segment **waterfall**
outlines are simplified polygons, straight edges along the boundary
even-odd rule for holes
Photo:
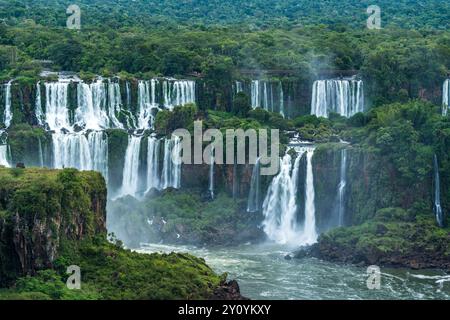
[[[84,134],[74,134],[55,133],[52,135],[54,168],[75,168],[81,170],[92,170],[92,160],[88,140]]]
[[[161,180],[162,190],[170,187],[175,188],[181,188],[181,161],[180,157],[181,147],[181,139],[177,136],[175,136],[170,139],[166,139],[164,149],[164,157],[162,175]]]
[[[434,206],[434,210],[436,218],[437,223],[440,227],[444,227],[444,214],[441,206],[440,189],[440,180],[439,167],[438,160],[436,155],[434,155]]]
[[[0,144],[0,166],[10,167],[10,165],[8,161],[8,147],[6,144],[2,144],[1,146]]]
[[[284,94],[281,80],[279,83],[279,105],[280,113],[283,117],[287,117],[286,116],[284,108]]]
[[[297,194],[299,167],[301,154],[298,154],[293,166],[290,154],[287,153],[281,160],[280,171],[278,175],[274,177],[270,185],[262,207],[264,217],[263,228],[269,239],[282,244],[290,243],[297,244],[300,236],[297,224]]]
[[[442,115],[445,116],[447,115],[449,107],[450,107],[450,79],[445,80],[445,81],[443,85],[443,106]]]
[[[139,112],[137,120],[137,125],[138,129],[147,129],[153,127],[154,118],[153,111],[155,109],[159,109],[158,104],[156,101],[156,86],[159,82],[153,78],[151,81],[138,81],[138,100]]]
[[[101,172],[107,183],[108,179],[108,140],[106,134],[102,131],[93,131],[88,134],[88,143],[92,162],[90,165],[90,170]]]
[[[195,81],[185,80],[165,80],[163,83],[163,88],[164,106],[169,109],[173,109],[173,107],[185,105],[189,103],[195,103]]]
[[[153,188],[160,189],[159,166],[159,156],[160,140],[152,137],[148,137],[147,154],[147,192]]]
[[[13,114],[12,115],[11,104],[11,88],[12,80],[5,85],[5,100],[4,119],[4,124],[6,128],[9,128],[10,125],[12,120]]]
[[[214,199],[214,164],[215,160],[214,153],[214,147],[212,147],[210,153],[210,161],[209,180],[209,190],[211,198],[212,199]]]
[[[79,83],[77,89],[78,106],[75,113],[76,124],[85,129],[98,130],[109,128],[109,119],[105,109],[106,107],[106,85],[103,81],[103,79],[99,79],[89,85],[85,83]]]
[[[321,117],[328,117],[330,112],[334,112],[346,117],[350,117],[359,112],[364,112],[364,99],[363,82],[360,80],[318,80],[313,83],[311,110],[311,114]]]
[[[342,149],[341,152],[341,159],[340,178],[340,182],[338,186],[338,226],[343,226],[344,224],[345,212],[345,195],[347,180],[346,182],[347,162],[347,149]]]
[[[316,242],[318,237],[316,229],[315,218],[315,205],[314,203],[315,199],[314,180],[313,175],[312,158],[314,154],[314,149],[307,150],[307,160],[306,179],[305,188],[306,192],[305,197],[305,219],[303,227],[302,239],[302,243],[307,244],[311,244]]]
[[[39,161],[39,165],[41,168],[44,167],[44,160],[42,146],[41,140],[42,139],[38,138],[38,145]]]
[[[120,88],[120,84],[117,82],[112,82],[109,78],[108,83],[108,111],[107,111],[110,122],[109,127],[123,129],[123,125],[118,119],[116,115],[118,113],[121,111],[122,101]],[[130,99],[129,94],[129,84],[127,81],[127,100]]]
[[[35,110],[35,115],[39,126],[43,126],[45,121],[45,118],[44,113],[42,109],[42,104],[41,93],[40,82],[38,82],[36,86],[36,91]]]
[[[260,180],[260,158],[258,158],[253,168],[251,180],[251,183],[249,195],[247,208],[247,212],[256,212],[260,210],[260,187],[261,189]]]
[[[140,149],[142,137],[140,136],[130,136],[128,140],[128,145],[126,150],[124,166],[123,173],[123,177],[121,195],[123,196],[127,195],[136,196],[138,191],[139,183],[139,161]]]
[[[253,109],[260,107],[262,107],[260,104],[260,81],[258,80],[252,80],[251,85],[251,104]]]
[[[243,83],[240,81],[236,81],[235,83],[236,89],[236,93],[242,92],[244,91],[243,87]]]
[[[64,82],[53,82],[51,83],[45,83],[46,99],[46,109],[45,116],[46,122],[51,130],[59,130],[63,128],[69,130],[71,127],[69,115],[68,102],[68,83]]]

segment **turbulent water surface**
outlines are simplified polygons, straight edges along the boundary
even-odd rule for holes
[[[366,268],[334,264],[316,259],[288,260],[284,258],[291,251],[284,246],[271,244],[253,245],[245,245],[234,247],[208,249],[183,246],[170,246],[158,244],[147,244],[142,246],[139,252],[188,252],[204,259],[218,273],[228,272],[229,278],[238,280],[243,295],[252,299],[397,299],[450,299],[450,276],[441,271],[417,271],[402,269],[381,269],[381,289],[368,290],[366,283],[367,279]]]

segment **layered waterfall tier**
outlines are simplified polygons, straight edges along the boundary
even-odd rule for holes
[[[312,91],[311,114],[320,117],[328,117],[330,112],[334,112],[346,117],[350,117],[359,112],[364,112],[364,97],[363,82],[360,80],[318,80],[314,82]]]
[[[293,162],[291,156],[288,152],[280,161],[280,170],[277,176],[273,178],[268,190],[262,206],[263,216],[264,214],[263,228],[269,239],[281,244],[302,245],[311,244],[317,241],[317,234],[315,220],[315,198],[314,181],[312,163],[312,158],[314,154],[314,147],[294,147],[296,154],[296,158]],[[299,194],[299,184],[304,182],[304,194]],[[299,204],[302,200],[304,204],[304,212],[300,213]],[[300,176],[300,171],[305,171],[301,180]],[[302,164],[306,164],[306,168],[301,168]]]
[[[347,182],[347,148],[346,150],[345,148],[341,150],[341,158],[340,177],[340,181],[338,186],[337,199],[338,226],[342,226],[344,225],[345,213],[345,198]]]
[[[445,117],[448,113],[448,110],[450,106],[450,79],[446,79],[443,85],[442,96],[442,104],[443,106],[442,113]]]

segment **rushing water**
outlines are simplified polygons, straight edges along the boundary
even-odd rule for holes
[[[267,244],[208,249],[183,246],[171,246],[151,244],[142,246],[139,252],[147,253],[154,252],[187,252],[203,258],[218,273],[228,272],[230,279],[236,279],[239,283],[243,295],[252,299],[273,299],[277,300],[302,299],[450,299],[450,276],[441,271],[415,271],[404,269],[388,269],[381,268],[381,289],[368,290],[366,282],[368,277],[365,268],[331,263],[312,258],[300,260],[296,259],[286,260],[285,256],[290,253],[289,249],[281,245]]]
[[[442,115],[444,115],[444,116],[448,114],[448,110],[450,106],[450,79],[446,79],[443,85],[443,106]]]

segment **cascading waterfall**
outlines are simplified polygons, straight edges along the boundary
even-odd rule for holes
[[[8,148],[7,144],[1,144],[0,147],[0,166],[10,167],[10,165],[8,161]]]
[[[88,143],[92,162],[89,169],[102,173],[102,174],[106,181],[108,181],[108,142],[106,134],[102,131],[93,131],[88,134]]]
[[[299,229],[297,223],[297,197],[298,179],[300,159],[302,155],[298,154],[293,166],[291,157],[287,152],[281,161],[279,174],[273,178],[262,206],[263,214],[265,218],[263,222],[263,228],[269,239],[281,244],[298,244],[300,238]]]
[[[75,121],[77,125],[85,129],[96,130],[101,130],[109,127],[109,119],[105,109],[106,101],[106,86],[102,79],[99,79],[91,84],[79,83],[77,88],[78,104],[75,115]]]
[[[158,189],[160,188],[159,165],[159,156],[160,140],[152,137],[148,137],[147,154],[147,192],[153,188]]]
[[[236,81],[235,83],[236,93],[242,92],[244,91],[243,84],[241,81]]]
[[[39,161],[39,165],[41,168],[44,167],[44,159],[42,147],[42,143],[40,138],[38,138],[38,145]]]
[[[253,168],[251,182],[247,208],[247,212],[256,212],[260,210],[260,190],[261,186],[260,179],[260,158],[258,158]]]
[[[179,189],[181,186],[181,160],[180,156],[181,148],[181,139],[177,136],[173,136],[172,139],[166,139],[164,149],[164,157],[162,175],[161,180],[162,190],[170,187]]]
[[[125,160],[124,164],[122,186],[121,195],[124,196],[128,195],[135,196],[137,195],[139,186],[139,159],[142,136],[133,136],[131,135],[128,140],[128,144],[125,155]]]
[[[11,124],[12,118],[13,116],[11,108],[11,88],[12,80],[5,85],[5,100],[4,117],[4,121],[3,121],[6,128],[10,128],[9,127]]]
[[[69,130],[71,126],[69,118],[68,99],[68,82],[52,82],[50,83],[45,83],[46,101],[45,120],[51,130],[56,130],[58,131],[63,128]]]
[[[54,168],[75,168],[81,170],[88,170],[92,169],[92,160],[88,140],[84,134],[75,134],[53,133],[53,152]]]
[[[437,223],[440,227],[444,227],[444,214],[441,206],[440,189],[440,183],[439,166],[438,162],[437,155],[434,155],[434,207],[434,211],[436,218]]]
[[[345,195],[347,180],[346,182],[347,164],[347,148],[346,150],[345,148],[341,150],[341,157],[340,178],[340,182],[338,186],[338,226],[343,226],[344,224],[345,212]]]
[[[110,120],[110,127],[115,128],[123,129],[124,127],[122,123],[118,119],[116,115],[121,111],[122,101],[120,88],[120,84],[116,82],[112,82],[109,78],[108,81],[108,116]],[[128,91],[129,89],[129,84],[127,81],[127,100],[131,98]]]
[[[209,180],[209,190],[211,198],[212,199],[214,199],[214,164],[215,160],[214,151],[214,147],[212,147],[210,153],[210,161]]]
[[[450,106],[450,79],[446,79],[443,85],[443,104],[442,115],[445,116],[448,114],[448,110]]]
[[[155,109],[159,109],[158,104],[156,101],[156,86],[159,82],[153,78],[151,81],[139,81],[138,86],[138,99],[139,113],[137,119],[137,125],[138,129],[147,129],[153,127],[154,117],[153,113]]]
[[[328,117],[330,112],[334,112],[346,117],[350,117],[359,112],[364,112],[364,97],[363,84],[362,80],[318,80],[313,83],[311,110],[311,114],[320,117]]]

